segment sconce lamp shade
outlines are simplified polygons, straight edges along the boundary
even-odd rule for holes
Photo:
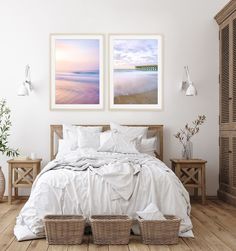
[[[30,75],[30,66],[28,65],[26,65],[25,70],[25,80],[19,87],[17,95],[20,96],[29,96],[29,94],[32,90],[32,85]]]
[[[182,90],[186,91],[185,94],[187,96],[195,96],[197,95],[197,91],[190,78],[190,76],[188,66],[185,66],[184,68],[186,73],[187,79],[186,81],[182,81]]]
[[[29,92],[27,87],[25,83],[26,82],[23,82],[18,89],[18,91],[17,95],[20,96],[29,96]]]
[[[186,96],[196,96],[197,95],[197,91],[195,87],[192,82],[189,82],[189,85],[186,91]]]

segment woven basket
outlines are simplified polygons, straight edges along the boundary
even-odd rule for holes
[[[92,230],[94,244],[118,244],[116,245],[124,244],[128,244],[129,240],[130,232],[132,224],[132,219],[130,218],[126,215],[95,215],[90,217],[90,221]]]
[[[66,245],[81,244],[82,242],[84,232],[85,224],[85,219],[83,216],[75,215],[48,215],[44,217],[44,220],[46,237],[48,244],[57,245],[55,244]]]
[[[155,244],[164,245],[177,244],[178,242],[178,237],[180,225],[180,219],[174,216],[169,215],[165,215],[166,220],[144,220],[140,218],[138,220],[141,232],[142,240],[143,244]]]

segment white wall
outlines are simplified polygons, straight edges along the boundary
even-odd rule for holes
[[[194,157],[199,157],[207,160],[207,195],[216,195],[218,184],[218,115],[219,111],[218,100],[218,26],[212,17],[229,1],[225,0],[180,0],[176,1],[158,0],[50,0],[0,0],[0,98],[6,98],[12,110],[12,135],[10,139],[11,145],[19,148],[22,154],[28,154],[35,151],[43,160],[44,166],[49,159],[49,125],[54,123],[101,124],[107,123],[111,120],[128,124],[161,124],[165,125],[164,138],[164,158],[168,166],[170,157],[180,157],[181,146],[172,135],[187,122],[191,122],[199,114],[206,114],[207,122],[201,129],[200,134],[193,139],[194,147]],[[108,95],[106,95],[106,105],[104,111],[49,111],[49,37],[50,33],[154,33],[163,34],[164,41],[164,109],[160,111],[118,111],[112,112],[108,110]],[[183,65],[188,65],[197,88],[199,95],[195,97],[186,97],[179,90],[179,84],[183,78]],[[36,91],[28,97],[18,97],[16,94],[18,85],[24,80],[24,67],[28,62],[32,69],[32,80]],[[7,179],[7,171],[6,158],[1,156],[0,163]],[[107,94],[108,90],[106,80],[105,86]]]

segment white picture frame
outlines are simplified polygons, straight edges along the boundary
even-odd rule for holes
[[[104,106],[104,53],[104,36],[101,34],[51,34],[50,37],[50,94],[50,108],[53,110],[101,110]]]
[[[162,73],[163,69],[162,60],[162,36],[160,35],[151,34],[133,35],[109,34],[109,105],[111,110],[125,110],[129,109],[134,110],[161,110],[163,101],[162,92],[163,85],[162,80]]]

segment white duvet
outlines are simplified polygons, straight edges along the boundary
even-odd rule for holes
[[[46,214],[82,214],[88,217],[93,214],[127,214],[135,219],[137,216],[136,212],[144,210],[150,203],[155,203],[163,214],[175,215],[182,218],[179,236],[192,237],[192,226],[190,218],[190,212],[191,208],[189,200],[189,195],[177,177],[164,163],[157,159],[146,154],[123,154],[98,152],[91,150],[85,150],[81,151],[77,150],[49,163],[41,172],[38,176],[33,185],[30,197],[22,209],[16,221],[16,225],[13,231],[18,241],[45,237],[43,219]]]

